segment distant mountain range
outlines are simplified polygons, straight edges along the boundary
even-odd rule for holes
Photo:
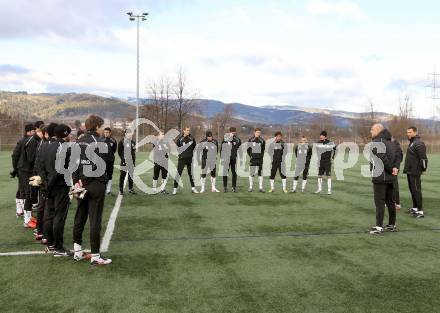
[[[122,119],[133,118],[135,114],[135,99],[131,98],[126,100],[110,97],[103,97],[89,94],[75,93],[60,94],[56,93],[29,94],[25,92],[0,92],[0,112],[13,117],[22,116],[26,118],[59,119],[83,119],[90,114],[97,114],[109,119]],[[289,124],[294,125],[315,123],[323,119],[327,120],[331,119],[333,124],[339,127],[350,127],[356,120],[368,117],[369,113],[358,113],[325,109],[308,108],[293,106],[267,106],[259,107],[237,103],[231,103],[234,118],[248,123],[275,125]],[[200,106],[201,115],[211,118],[225,110],[226,103],[214,100],[200,99]],[[383,120],[388,120],[392,118],[392,114],[382,113],[375,113],[376,118]],[[141,99],[142,105],[148,105],[152,102],[147,99]]]
[[[304,108],[293,106],[266,106],[258,107],[237,103],[232,103],[233,113],[235,118],[254,123],[271,124],[288,124],[292,125],[299,124],[309,124],[323,118],[331,118],[334,124],[340,127],[348,127],[352,125],[354,119],[361,119],[367,117],[370,113],[357,113],[324,109]],[[227,104],[220,101],[212,100],[200,100],[200,105],[202,114],[208,117],[212,117],[222,112]],[[385,120],[392,118],[392,114],[382,113],[375,113],[376,119]]]

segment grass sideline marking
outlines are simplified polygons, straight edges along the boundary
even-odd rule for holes
[[[110,242],[113,235],[116,221],[121,205],[123,197],[124,196],[120,193],[119,193],[115,202],[115,204],[110,216],[105,233],[104,234],[101,244],[101,252],[107,252],[109,248]]]

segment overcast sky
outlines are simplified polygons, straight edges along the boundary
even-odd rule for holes
[[[365,110],[371,98],[378,110],[396,113],[399,98],[408,93],[413,98],[416,117],[428,117],[433,115],[433,102],[428,97],[428,73],[440,68],[440,37],[438,15],[440,4],[437,0],[406,1],[400,0],[280,0],[276,1],[250,0],[175,0],[74,0],[0,0],[0,90],[24,90],[32,92],[85,92],[122,97],[135,96],[136,37],[135,26],[125,15],[126,11],[150,12],[150,17],[141,27],[141,95],[146,97],[146,86],[150,81],[163,75],[174,76],[177,68],[182,65],[186,70],[192,86],[202,98],[257,105],[291,105],[361,111]]]

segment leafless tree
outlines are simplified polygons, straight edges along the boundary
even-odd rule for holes
[[[186,72],[181,66],[177,72],[177,80],[173,87],[173,91],[175,98],[175,106],[177,117],[177,126],[181,130],[183,122],[187,119],[190,114],[197,113],[199,109],[199,102],[196,98],[195,93],[191,92],[189,87],[189,83]]]
[[[232,104],[226,104],[224,107],[223,111],[216,114],[213,119],[213,127],[215,127],[217,131],[217,136],[218,140],[222,140],[223,137],[227,126],[231,121],[234,113],[233,106]]]

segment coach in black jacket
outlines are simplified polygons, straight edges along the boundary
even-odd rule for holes
[[[417,127],[412,126],[407,129],[407,135],[409,140],[409,144],[406,155],[404,168],[404,172],[407,176],[408,183],[412,198],[413,206],[408,212],[412,214],[417,218],[421,218],[424,217],[422,197],[421,175],[427,170],[428,162],[426,151],[426,146],[417,133]]]
[[[94,115],[91,115],[85,120],[86,133],[77,142],[80,148],[79,167],[73,174],[73,181],[76,188],[85,188],[87,192],[83,199],[78,199],[78,205],[75,217],[73,235],[75,256],[74,254],[74,259],[78,261],[84,258],[82,247],[82,236],[84,228],[89,217],[90,231],[91,259],[91,265],[105,265],[111,263],[111,259],[107,259],[101,256],[100,251],[100,244],[102,220],[104,206],[105,192],[107,180],[107,176],[105,162],[107,161],[108,151],[103,153],[99,146],[106,145],[101,137],[103,130],[104,119]],[[95,153],[95,156],[90,159],[86,153],[86,148]],[[94,171],[93,176],[87,171]]]
[[[393,232],[396,228],[396,210],[393,198],[393,189],[394,183],[397,178],[397,174],[394,169],[397,168],[398,159],[396,156],[396,146],[391,140],[391,133],[381,124],[376,124],[371,127],[372,143],[372,152],[371,167],[374,196],[374,200],[376,208],[376,226],[370,230],[370,234],[378,234],[382,233],[384,229],[383,224],[385,205],[387,206],[389,214],[389,222],[385,229]]]

